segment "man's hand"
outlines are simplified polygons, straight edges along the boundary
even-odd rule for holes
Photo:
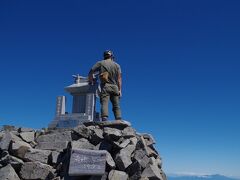
[[[120,99],[122,96],[122,90],[121,92],[122,86],[122,76],[120,72],[118,74],[118,81],[119,95]]]
[[[90,75],[88,78],[89,84],[93,85],[93,79]]]
[[[94,84],[93,73],[94,72],[90,71],[88,77],[89,84],[92,85]]]
[[[122,96],[122,91],[120,89],[119,94],[120,99]]]

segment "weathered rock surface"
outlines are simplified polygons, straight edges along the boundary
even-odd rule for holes
[[[0,179],[3,180],[20,180],[20,179],[16,173],[15,171],[9,163],[8,165],[0,169]]]
[[[135,145],[130,145],[125,148],[120,150],[120,151],[119,155],[118,153],[115,160],[118,168],[123,171],[131,164],[132,164],[131,156],[136,147]]]
[[[27,180],[38,179],[43,179],[41,180],[49,179],[54,177],[53,171],[54,171],[52,167],[48,165],[45,165],[39,162],[26,162],[22,167],[20,174],[22,178]]]
[[[116,129],[108,127],[105,127],[104,130],[104,136],[105,136],[110,140],[115,140],[113,141],[120,139],[120,138],[122,135],[122,134],[121,130]]]
[[[57,163],[59,160],[60,152],[56,151],[52,151],[51,154],[50,158],[51,160],[52,165],[53,164],[57,164]]]
[[[15,156],[21,158],[23,158],[26,152],[30,149],[31,149],[31,146],[27,143],[23,141],[15,141],[17,142],[12,142],[10,149],[10,152]]]
[[[114,145],[121,149],[125,148],[131,141],[129,140],[131,139],[127,139],[121,138],[116,142],[114,142]]]
[[[40,142],[59,142],[68,141],[72,141],[71,131],[67,131],[63,132],[57,132],[53,133],[40,136],[35,140],[39,143]]]
[[[109,180],[127,180],[128,179],[128,175],[124,172],[122,171],[112,170],[111,172],[110,170],[109,177],[108,175]]]
[[[20,138],[11,132],[7,131],[5,131],[2,137],[0,144],[0,149],[3,150],[8,150],[11,142],[21,141],[21,138]]]
[[[5,126],[0,132],[0,179],[6,179],[17,180],[21,179],[26,180],[42,179],[51,180],[134,180],[166,180],[166,176],[162,170],[162,160],[158,153],[154,147],[155,141],[151,134],[142,134],[138,133],[132,128],[128,122],[118,121],[108,121],[106,122],[87,122],[79,126],[72,129],[48,129],[36,130],[29,128],[17,128],[13,126]],[[105,156],[103,160],[105,172],[102,176],[94,175],[92,171],[88,169],[92,176],[80,174],[76,176],[70,176],[69,171],[71,165],[70,161],[71,155],[73,149],[88,151],[99,150],[106,150]],[[80,163],[82,167],[86,168],[95,167],[99,159],[98,157],[95,164],[85,166]],[[78,159],[83,162],[91,162],[91,159]]]
[[[51,153],[51,151],[47,150],[31,149],[27,151],[24,156],[24,160],[27,161],[36,162],[34,161],[39,161],[39,162],[47,164],[49,159],[49,157]]]
[[[93,132],[90,139],[91,143],[95,145],[99,144],[104,138],[103,135],[103,130],[99,128],[91,128],[92,132]]]
[[[74,132],[75,132],[80,136],[84,138],[88,138],[91,134],[91,130],[86,127],[87,126],[81,125],[83,126],[79,126],[74,128]]]
[[[11,164],[11,165],[15,170],[15,171],[19,172],[21,168],[21,166],[25,163],[22,160],[16,157],[9,155],[9,153],[5,151],[6,152],[2,152],[1,155],[2,158],[0,160],[0,164],[3,166],[7,166],[5,165]]]
[[[107,156],[106,161],[107,165],[111,168],[109,169],[115,169],[116,165],[110,153],[107,151]]]
[[[61,151],[67,148],[68,146],[68,141],[61,141],[57,142],[40,142],[37,144],[36,149],[49,150],[54,150]]]
[[[149,165],[147,168],[146,167],[142,173],[142,177],[146,177],[150,179],[163,180],[164,180],[161,174],[161,170],[156,166],[152,165]]]
[[[94,150],[95,148],[95,146],[90,143],[87,139],[83,138],[82,138],[77,141],[72,141],[72,148],[75,149],[89,149]]]
[[[34,132],[34,129],[30,128],[28,128],[20,127],[18,130],[19,133],[24,132]]]
[[[116,120],[115,121],[111,121],[95,122],[88,122],[84,123],[84,125],[89,126],[95,125],[99,126],[103,128],[105,127],[109,127],[122,130],[126,127],[131,126],[131,123],[126,121]]]
[[[21,138],[25,141],[29,143],[34,141],[35,132],[21,132],[20,135]]]
[[[131,180],[137,180],[141,178],[141,174],[143,169],[140,164],[136,161],[132,163],[126,170],[127,174],[128,172],[129,178]]]
[[[131,127],[127,127],[123,129],[122,133],[123,137],[132,137],[136,136],[136,131]]]
[[[153,138],[151,134],[144,133],[142,136],[143,136],[143,138],[148,142],[146,142],[148,146],[152,145],[156,143],[155,139]]]

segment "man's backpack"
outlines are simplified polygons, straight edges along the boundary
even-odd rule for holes
[[[101,82],[104,83],[108,83],[109,82],[109,78],[107,77],[109,77],[109,73],[106,71],[104,72],[102,72],[99,76]]]

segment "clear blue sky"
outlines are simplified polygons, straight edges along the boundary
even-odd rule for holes
[[[205,173],[217,173],[240,176],[240,62],[240,0],[150,0],[146,1],[134,0],[113,1],[109,0],[75,0],[69,1],[55,0],[0,0],[0,80],[1,84],[0,103],[0,125],[8,124],[38,128],[46,127],[54,116],[55,106],[55,99],[57,95],[65,95],[63,88],[72,83],[72,74],[77,73],[87,75],[90,67],[98,60],[102,59],[102,52],[106,49],[111,49],[115,52],[117,62],[122,66],[123,76],[123,97],[121,102],[124,119],[129,120],[138,131],[152,133],[157,141],[157,147],[163,159],[164,170],[168,173],[184,172]],[[68,95],[69,107],[72,101]]]

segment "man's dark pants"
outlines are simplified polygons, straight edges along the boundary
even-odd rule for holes
[[[120,99],[119,94],[119,90],[117,85],[111,84],[105,83],[107,84],[102,85],[101,93],[100,94],[101,112],[101,116],[102,118],[105,117],[107,118],[108,116],[108,104],[109,98],[112,104],[112,109],[116,120],[117,119],[121,119]]]

